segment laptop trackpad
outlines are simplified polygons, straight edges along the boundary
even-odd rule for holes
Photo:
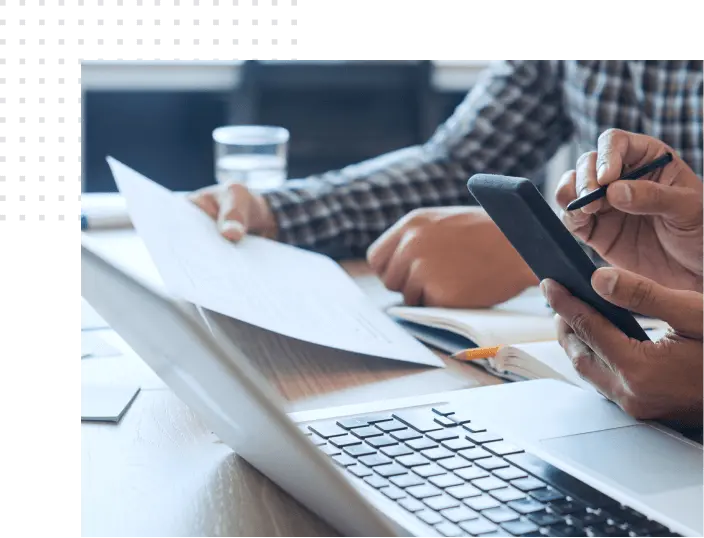
[[[632,426],[543,440],[540,443],[551,452],[564,458],[579,466],[640,495],[654,494],[694,486],[701,486],[703,466],[702,461],[702,448],[659,431],[652,427],[642,424]]]

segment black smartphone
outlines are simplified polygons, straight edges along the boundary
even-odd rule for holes
[[[532,182],[523,178],[484,174],[476,174],[468,180],[468,189],[489,215],[540,280],[550,278],[567,288],[573,295],[594,308],[629,337],[642,341],[650,340],[645,331],[628,311],[605,300],[594,291],[591,285],[591,276],[596,269],[595,265],[555,214]]]

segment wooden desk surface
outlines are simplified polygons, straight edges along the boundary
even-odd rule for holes
[[[237,456],[204,427],[201,422],[121,340],[115,333],[104,331],[102,336],[125,351],[122,357],[88,359],[82,360],[82,382],[94,384],[138,383],[143,389],[119,425],[82,423],[82,534],[88,536],[185,536],[332,536],[335,531]],[[280,391],[289,403],[289,410],[307,410],[371,400],[410,396],[465,388],[500,382],[473,366],[447,360],[445,369],[421,367],[339,352],[291,340],[243,323],[238,325],[236,336],[261,373]],[[380,307],[395,300],[369,272],[362,261],[343,265]]]

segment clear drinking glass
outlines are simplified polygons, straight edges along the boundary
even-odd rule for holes
[[[270,126],[224,126],[213,130],[213,136],[215,147],[215,172],[217,183],[241,183],[256,191],[274,188],[283,184],[287,175],[287,152],[289,133],[285,128]]]

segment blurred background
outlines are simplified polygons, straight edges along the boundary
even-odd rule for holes
[[[330,61],[126,62],[91,61],[82,63],[83,148],[83,192],[111,192],[117,190],[104,158],[111,155],[172,190],[192,190],[214,183],[213,128],[227,124],[279,125],[289,130],[288,178],[297,178],[338,168],[396,149],[424,142],[451,113],[475,83],[481,71],[489,61]],[[568,153],[564,150],[545,171],[549,182],[570,166]]]

